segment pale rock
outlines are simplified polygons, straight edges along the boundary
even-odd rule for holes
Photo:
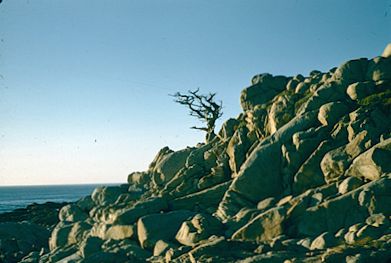
[[[263,213],[257,216],[244,226],[232,235],[232,240],[250,241],[261,242],[265,241],[269,241],[283,233],[284,229],[283,225],[286,217],[286,209],[282,207],[275,207],[277,208],[270,209]]]
[[[380,55],[384,58],[386,58],[391,57],[391,43],[389,43],[384,50],[382,55]]]
[[[166,146],[159,150],[159,151],[156,155],[151,163],[150,163],[148,171],[154,171],[157,164],[167,155],[173,152],[169,147]]]
[[[182,150],[174,152],[170,152],[159,159],[154,166],[153,171],[154,175],[153,179],[156,185],[161,185],[170,180],[174,177],[176,173],[180,171],[185,165],[187,159],[191,152],[192,152],[193,148],[187,148]]]
[[[76,204],[81,210],[88,214],[90,210],[94,207],[94,201],[93,203],[92,199],[90,195],[82,198],[77,201]]]
[[[150,173],[146,172],[134,172],[130,174],[129,173],[127,181],[130,185],[141,186],[143,186],[149,183],[152,179],[152,177]]]
[[[137,231],[138,239],[142,248],[152,250],[158,240],[170,241],[175,239],[175,237],[183,222],[195,214],[191,211],[183,210],[179,210],[166,213],[156,214],[151,214],[140,218],[137,223]]]
[[[51,236],[49,240],[49,247],[51,251],[59,247],[62,247],[68,245],[68,238],[70,233],[72,229],[72,225],[69,223],[61,222],[56,225],[51,234]]]
[[[280,92],[284,90],[287,83],[289,79],[283,76],[273,76],[270,74],[265,73],[265,74],[258,75],[253,78],[252,83],[253,85],[249,87],[244,89],[241,93],[240,100],[242,109],[246,111],[251,109],[255,107],[256,105],[264,103],[271,99]]]
[[[360,58],[362,59],[357,59],[348,61],[344,63],[336,69],[335,74],[334,72],[333,78],[347,84],[350,84],[355,82],[364,81],[365,79],[365,72],[367,71],[368,63],[368,59],[364,58]]]
[[[391,57],[391,43],[389,43],[384,50],[382,54],[382,57],[386,58]]]
[[[335,142],[328,140],[324,140],[319,145],[303,163],[294,176],[293,181],[292,189],[295,194],[300,194],[311,188],[319,186],[325,183],[321,168],[320,167],[320,163],[325,154],[333,148],[331,147],[335,147]]]
[[[366,97],[374,92],[374,88],[375,86],[373,82],[371,81],[366,81],[364,82],[357,82],[352,84],[348,86],[347,91],[346,91],[348,96],[353,100],[359,100]]]
[[[309,237],[302,239],[298,241],[297,240],[297,245],[299,245],[309,250],[311,246],[312,242],[311,238],[307,238]]]
[[[279,96],[273,103],[270,109],[268,116],[269,131],[271,135],[272,134],[274,133],[281,127],[291,120],[294,115],[294,104],[292,100],[287,96],[283,95],[284,96]]]
[[[292,135],[301,130],[305,130],[316,124],[314,118],[317,115],[318,111],[312,111],[300,116],[296,117],[282,127],[275,133],[256,146],[242,166],[238,175],[234,180],[220,203],[216,214],[219,218],[224,219],[237,213],[242,208],[244,203],[248,204],[255,207],[255,204],[267,197],[274,196],[282,193],[282,176],[280,171],[282,155],[281,150],[281,145],[291,139]]]
[[[391,57],[388,56],[387,58],[381,57],[377,57],[371,60],[370,60],[366,77],[367,77],[367,80],[372,80],[376,82],[382,80],[388,81],[388,83],[391,79]]]
[[[325,182],[330,183],[336,181],[345,174],[345,172],[349,167],[353,159],[366,150],[367,146],[367,143],[370,138],[370,136],[367,131],[364,130],[355,136],[354,139],[347,144],[339,147],[328,152],[324,156],[320,163],[320,167],[324,176]]]
[[[260,201],[257,205],[257,209],[262,210],[266,210],[272,207],[276,202],[275,198],[273,197],[268,197],[270,198],[266,198]]]
[[[126,192],[128,190],[124,187],[118,186],[106,186],[102,187],[97,187],[93,192],[91,196],[91,197],[95,204],[103,206],[113,203],[114,203],[121,194]]]
[[[60,212],[59,213],[59,217],[60,221],[70,222],[74,222],[81,221],[85,220],[88,216],[85,212],[80,209],[80,207],[75,204],[70,204],[61,208]]]
[[[310,85],[308,83],[304,82],[300,82],[300,84],[299,82],[295,89],[295,93],[298,94],[303,94],[309,89]]]
[[[166,198],[156,197],[145,200],[142,200],[130,207],[119,210],[115,216],[115,219],[112,221],[116,224],[120,224],[127,225],[132,224],[137,221],[140,217],[153,213],[157,213],[164,210],[168,208],[168,204]]]
[[[237,130],[236,131],[231,139],[228,144],[226,151],[229,157],[229,165],[234,174],[237,174],[239,171],[241,166],[245,160],[246,159],[246,155],[248,151],[251,146],[251,142],[249,140],[247,136],[248,132],[248,130],[246,127],[242,127]]]
[[[221,140],[225,141],[230,139],[234,134],[240,123],[241,122],[236,119],[231,118],[229,119],[223,123],[223,124],[220,131],[218,132],[218,136]]]
[[[318,118],[319,121],[322,125],[327,126],[327,125],[332,126],[344,115],[348,113],[349,109],[344,103],[340,102],[331,102],[321,106],[319,111]]]
[[[362,222],[371,214],[381,211],[391,214],[391,210],[388,204],[391,200],[391,197],[388,190],[391,185],[391,175],[364,185],[343,195],[332,198],[316,206],[308,208],[307,209],[291,218],[291,224],[295,225],[295,232],[299,235],[305,235],[313,236],[318,235],[325,231],[332,233],[334,233],[343,227],[347,227],[357,223]]]
[[[289,80],[286,86],[286,89],[289,90],[295,90],[297,86],[300,82],[300,81],[294,78],[290,80]]]
[[[355,233],[354,244],[365,244],[380,237],[381,236],[387,233],[384,228],[377,227],[370,225],[365,225],[359,230]],[[389,234],[391,231],[389,230],[388,231]]]
[[[375,180],[381,178],[382,174],[391,172],[391,137],[379,143],[357,157],[353,162],[349,168],[346,173],[347,176],[351,176],[360,177],[371,180]]]
[[[246,126],[249,131],[249,135],[248,139],[253,142],[258,138],[264,138],[268,135],[269,135],[269,129],[267,128],[268,124],[268,111],[266,106],[264,105],[256,105],[254,108],[245,112],[245,122]],[[257,138],[252,138],[256,136]]]
[[[293,196],[291,195],[287,195],[289,196],[286,196],[282,198],[277,202],[276,206],[278,207],[283,206],[288,203],[293,199]]]
[[[168,250],[177,248],[178,246],[167,242],[162,240],[158,240],[155,245],[153,252],[153,256],[160,256],[165,255]]]
[[[203,240],[207,239],[211,236],[221,234],[223,227],[222,223],[215,218],[209,215],[205,214],[197,214],[189,220],[183,222],[176,236],[176,240],[180,243],[187,246],[193,246]]]
[[[342,195],[346,193],[355,189],[363,184],[363,181],[355,177],[348,177],[341,182],[338,187],[338,192]]]
[[[328,232],[324,232],[326,233],[323,233],[314,239],[312,243],[311,242],[310,250],[322,250],[337,245],[337,241],[335,237],[330,233]]]
[[[331,81],[326,83],[325,83],[318,87],[312,96],[310,96],[304,104],[298,110],[297,115],[301,115],[307,112],[317,110],[323,105],[330,102],[339,101],[345,100],[347,96],[346,93],[346,86],[337,81]]]
[[[225,194],[222,201],[219,206],[218,216],[223,219],[227,214],[231,215],[235,214],[240,210],[235,208],[237,206],[236,203],[240,202],[241,197],[244,196],[246,200],[249,200],[255,203],[265,198],[276,194],[282,192],[281,177],[278,172],[280,165],[281,150],[278,144],[268,144],[254,150],[243,166],[238,176],[233,181],[228,190]],[[230,192],[238,193],[235,195],[230,195]]]
[[[90,223],[86,222],[77,222],[73,224],[68,235],[67,240],[67,244],[76,244],[81,242],[89,233],[92,227],[92,226]]]
[[[390,219],[383,214],[379,213],[380,214],[373,214],[366,219],[366,224],[369,225],[376,227],[385,226],[389,226],[390,224]]]
[[[227,190],[231,183],[231,180],[211,187],[198,192],[194,193],[168,201],[168,205],[171,210],[178,210],[183,209],[188,210],[192,210],[194,211],[198,209],[205,210],[209,208],[213,208],[215,209],[218,205],[224,194]]]
[[[114,225],[109,228],[108,229],[105,236],[106,239],[120,240],[124,239],[131,238],[133,237],[135,233],[134,226],[132,225]]]
[[[244,243],[232,240],[227,240],[223,237],[216,237],[214,236],[209,239],[203,243],[178,257],[174,260],[168,262],[178,263],[183,262],[232,262],[232,259],[243,258],[250,253],[256,248],[255,244],[248,243]]]

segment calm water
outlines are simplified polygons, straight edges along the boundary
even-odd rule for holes
[[[52,185],[50,186],[0,186],[0,213],[11,211],[17,208],[22,208],[32,203],[44,203],[49,201],[54,202],[75,201],[87,195],[90,195],[95,188],[102,185]]]

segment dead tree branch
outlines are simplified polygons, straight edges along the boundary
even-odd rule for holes
[[[214,132],[216,120],[222,116],[222,102],[215,102],[216,93],[210,93],[206,95],[199,94],[199,89],[192,91],[190,90],[185,94],[178,92],[170,96],[174,97],[174,101],[189,108],[189,115],[195,117],[205,123],[207,125],[204,127],[200,127],[194,126],[190,128],[194,129],[201,130],[206,132],[206,141],[208,142],[214,138],[215,134]]]

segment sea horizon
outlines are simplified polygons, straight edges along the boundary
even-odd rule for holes
[[[100,186],[109,186],[120,185],[121,183],[104,183],[100,184],[85,184],[41,185],[20,185],[0,186],[0,213],[10,212],[19,208],[24,208],[31,204],[41,204],[49,202],[59,203],[68,202],[74,202],[85,196],[91,195],[94,189]]]
[[[88,185],[103,185],[101,186],[108,185],[114,185],[127,184],[127,182],[107,182],[109,183],[104,182],[100,183],[100,182],[98,183],[73,183],[55,184],[57,183],[51,184],[14,184],[0,185],[0,188],[11,187],[33,187],[40,186],[38,187],[53,186],[69,186]]]

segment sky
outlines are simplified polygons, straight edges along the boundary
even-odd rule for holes
[[[174,103],[169,94],[200,88],[202,93],[215,92],[218,99],[223,101],[223,120],[237,116],[241,111],[239,101],[240,91],[249,85],[253,75],[266,72],[278,75],[307,75],[313,70],[327,71],[347,60],[362,57],[371,58],[380,55],[387,43],[391,42],[391,0],[247,0],[243,1],[235,0],[160,0],[86,0],[80,1],[58,0],[4,0],[0,5],[0,185],[28,185],[126,182],[128,173],[145,170],[159,149],[167,145],[175,151],[204,141],[204,133],[188,128],[200,123],[189,115],[186,108]]]

